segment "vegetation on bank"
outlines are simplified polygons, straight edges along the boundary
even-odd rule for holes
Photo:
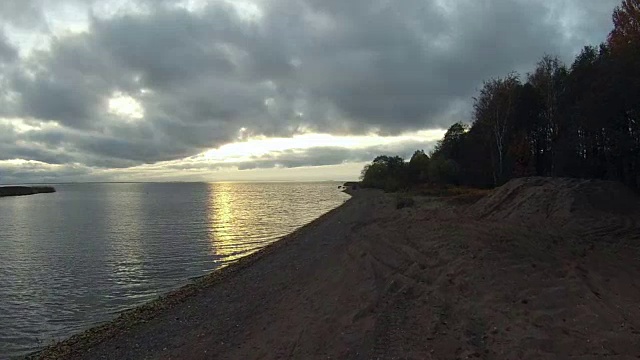
[[[640,0],[625,0],[613,12],[614,27],[604,44],[585,47],[569,68],[554,57],[544,56],[535,69],[523,79],[516,73],[486,81],[475,101],[471,125],[459,122],[451,126],[432,152],[416,151],[408,162],[397,156],[379,156],[362,170],[362,186],[394,191],[422,184],[459,185],[484,188],[499,186],[513,178],[531,176],[573,177],[618,180],[637,190],[640,188],[640,85]]]

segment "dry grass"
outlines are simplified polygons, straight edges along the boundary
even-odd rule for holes
[[[415,195],[422,196],[430,196],[443,198],[449,202],[455,204],[471,204],[476,202],[487,195],[492,190],[449,185],[421,185],[413,188],[410,192]]]
[[[409,207],[413,207],[415,204],[415,202],[412,196],[408,194],[397,194],[396,199],[396,209],[400,209]]]

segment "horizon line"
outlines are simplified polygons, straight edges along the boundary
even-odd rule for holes
[[[66,182],[28,182],[12,183],[0,184],[0,186],[40,185],[62,185],[85,184],[204,184],[227,183],[312,183],[333,182],[338,183],[343,182],[350,182],[355,180],[254,180],[256,181],[248,180],[226,180],[224,181],[88,181]]]

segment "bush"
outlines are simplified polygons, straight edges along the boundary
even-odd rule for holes
[[[408,165],[408,169],[410,181],[415,184],[425,183],[429,181],[429,164],[430,160],[428,155],[425,154],[423,150],[416,150],[410,160]]]
[[[365,187],[381,189],[387,192],[395,192],[407,187],[409,177],[408,170],[408,166],[401,157],[396,156],[392,157],[386,156],[378,156],[371,164],[366,165],[361,174],[362,186]]]

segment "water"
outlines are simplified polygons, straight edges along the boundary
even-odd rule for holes
[[[119,312],[137,306],[186,283],[191,279],[230,263],[259,249],[343,203],[349,197],[337,190],[337,183],[224,183],[214,184],[187,183],[183,184],[74,184],[56,186],[58,193],[0,199],[0,358],[23,355],[100,323],[115,318]]]

